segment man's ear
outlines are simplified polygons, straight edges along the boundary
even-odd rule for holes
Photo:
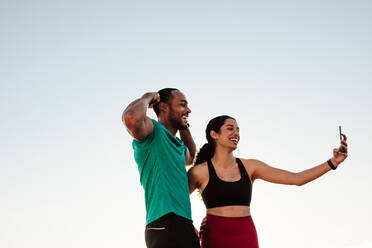
[[[159,110],[162,112],[168,113],[169,111],[169,105],[167,103],[163,102],[159,102]]]

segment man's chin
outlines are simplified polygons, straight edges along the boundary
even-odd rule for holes
[[[171,122],[173,127],[177,128],[179,130],[184,130],[188,128],[187,122],[185,122],[182,120],[172,120]]]
[[[188,125],[187,124],[183,124],[179,126],[181,127],[177,128],[180,130],[184,130],[188,128]]]

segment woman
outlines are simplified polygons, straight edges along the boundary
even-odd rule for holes
[[[321,176],[332,169],[336,169],[338,165],[346,159],[347,155],[347,148],[346,137],[344,134],[341,146],[337,149],[333,149],[333,157],[328,161],[307,170],[297,173],[287,171],[271,167],[263,162],[253,159],[240,159],[234,157],[233,152],[237,147],[239,140],[239,128],[235,118],[224,115],[212,119],[208,124],[206,130],[206,137],[208,142],[200,150],[195,160],[194,165],[188,172],[190,193],[197,189],[201,192],[202,197],[207,209],[207,214],[204,227],[201,236],[201,247],[204,248],[244,248],[258,248],[258,243],[256,230],[250,214],[250,206],[252,187],[253,182],[257,179],[261,179],[269,182],[283,184],[301,186]]]

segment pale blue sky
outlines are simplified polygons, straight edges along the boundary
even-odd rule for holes
[[[251,209],[258,232],[261,247],[344,248],[372,242],[372,210],[370,151],[372,117],[371,112],[372,22],[370,1],[186,1],[18,1],[0,1],[0,79],[1,149],[0,172],[0,246],[9,248],[108,247],[144,247],[145,210],[143,193],[134,161],[130,138],[119,119],[125,106],[146,92],[175,86],[186,94],[193,112],[190,116],[191,129],[198,147],[205,142],[204,131],[207,121],[216,115],[227,114],[235,116],[241,128],[241,141],[235,155],[246,158],[255,158],[284,169],[299,171],[326,161],[331,155],[332,148],[338,146],[338,125],[342,125],[349,138],[350,156],[340,168],[303,187],[283,186],[258,181],[254,185]],[[192,198],[194,220],[197,227],[206,211],[195,193]]]

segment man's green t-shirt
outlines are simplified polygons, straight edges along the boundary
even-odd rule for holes
[[[171,212],[191,220],[191,207],[189,195],[189,191],[187,174],[185,166],[185,157],[186,147],[180,139],[174,136],[161,124],[154,120],[152,120],[154,127],[153,131],[145,140],[141,141],[133,140],[134,157],[137,164],[140,175],[140,180],[145,192],[146,216],[146,225]]]

